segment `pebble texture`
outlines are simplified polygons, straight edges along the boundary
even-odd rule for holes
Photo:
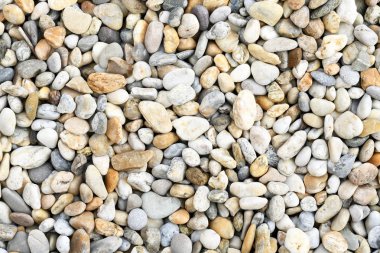
[[[113,0],[1,0],[0,5],[0,252],[45,253],[51,252],[68,253],[239,253],[380,252],[379,168],[380,164],[380,26],[380,9],[378,0]]]

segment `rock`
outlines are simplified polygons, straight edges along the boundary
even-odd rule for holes
[[[331,12],[333,10],[337,7],[338,7],[342,0],[328,0],[326,3],[312,11],[311,16],[309,16],[313,19],[319,18],[324,16]]]
[[[146,213],[141,209],[137,208],[132,210],[131,211],[128,216],[128,227],[134,230],[140,230],[145,227],[148,221]]]
[[[340,115],[339,115],[334,124],[334,130],[336,134],[340,137],[344,139],[351,139],[360,135],[360,134],[363,130],[363,124],[359,117],[358,117],[351,112],[347,111]]]
[[[143,201],[142,205],[142,209],[146,212],[147,216],[152,219],[161,219],[167,217],[173,213],[178,209],[180,208],[180,202],[177,198],[169,197],[163,197],[158,195],[158,194],[151,192],[147,192],[142,195],[142,199]]]
[[[204,229],[200,236],[200,241],[205,248],[210,249],[215,249],[219,246],[220,242],[220,237],[214,230],[210,229],[206,229],[205,231]]]
[[[355,27],[354,32],[354,36],[361,42],[367,46],[372,46],[376,44],[378,40],[378,37],[376,33],[368,27],[366,25],[362,24]]]
[[[65,1],[57,0],[48,0],[48,4],[50,8],[50,9],[58,11],[60,11],[67,7],[72,5],[76,3],[78,1],[76,0],[63,0]]]
[[[110,236],[105,238],[91,243],[91,245],[90,252],[99,253],[109,250],[109,251],[114,252],[120,247],[122,243],[122,239],[118,237],[114,236]]]
[[[258,84],[263,85],[267,85],[269,84],[276,79],[279,75],[279,69],[275,66],[274,66],[260,61],[256,61],[252,63],[251,68],[252,75],[254,79]]]
[[[114,169],[120,171],[120,170],[124,170],[137,169],[146,166],[147,162],[153,157],[153,151],[149,150],[145,150],[147,151],[130,151],[119,154],[116,155],[111,158],[111,162]]]
[[[95,166],[91,165],[87,167],[85,175],[86,183],[91,189],[94,193],[96,195],[102,199],[104,199],[106,198],[108,194],[102,178],[102,176],[99,171]]]
[[[179,68],[171,71],[166,74],[163,79],[163,85],[165,89],[170,90],[180,84],[191,86],[193,83],[195,78],[195,74],[193,70],[192,69],[184,68]]]
[[[189,237],[184,234],[180,233],[173,236],[170,247],[172,253],[191,253],[192,251],[192,243]]]
[[[348,245],[346,240],[341,233],[340,233],[336,231],[332,231],[328,232],[322,236],[322,242],[324,247],[328,250],[332,252],[344,252],[348,249]]]
[[[248,10],[250,16],[267,24],[271,26],[274,26],[279,21],[283,14],[283,9],[279,4],[272,2],[264,1],[262,2],[256,2],[252,4]]]
[[[50,157],[51,150],[49,148],[41,146],[28,146],[24,147],[21,147],[15,150],[11,153],[11,157],[10,161],[12,165],[16,166],[16,165],[20,166],[25,169],[32,169],[40,166],[44,164]]]
[[[363,185],[369,183],[374,180],[377,176],[378,174],[378,170],[376,166],[370,163],[365,163],[352,170],[349,175],[349,179],[353,184],[358,185]]]
[[[177,119],[172,122],[173,125],[176,130],[177,135],[183,140],[191,141],[196,139],[209,129],[210,124],[207,120],[199,117],[191,116],[184,116],[182,117]]]
[[[123,76],[118,74],[102,73],[93,73],[89,75],[87,82],[92,91],[99,94],[109,93],[118,90],[126,85],[126,80]]]
[[[16,116],[14,112],[10,109],[8,108],[4,108],[0,113],[0,131],[3,135],[7,136],[11,136],[14,134],[16,126]]]
[[[237,127],[241,128],[243,130],[248,130],[252,127],[254,122],[256,118],[256,103],[254,95],[249,91],[247,90],[242,90],[238,95],[234,102],[233,107],[233,115],[234,121]]]
[[[3,13],[4,17],[8,22],[13,24],[15,25],[19,25],[25,22],[25,16],[21,8],[18,6],[14,4],[8,4],[3,7]]]
[[[17,230],[17,227],[13,225],[1,224],[0,225],[0,239],[3,241],[9,241],[13,239],[16,234]]]
[[[73,33],[78,34],[82,34],[86,32],[90,26],[92,20],[91,15],[88,14],[81,11],[81,10],[74,7],[68,6],[70,7],[65,7],[62,13],[62,17],[63,23],[67,29]]]
[[[120,8],[117,4],[111,3],[105,3],[103,4],[98,5],[93,9],[93,13],[100,19],[101,19],[103,24],[114,30],[118,30],[122,27],[123,23],[123,14]]]
[[[160,133],[167,133],[171,131],[172,129],[172,123],[170,119],[170,117],[164,106],[156,102],[150,101],[143,101],[139,103],[139,109],[141,113],[145,119],[150,125],[153,129],[154,130]]]
[[[315,221],[319,223],[324,223],[329,220],[337,214],[340,210],[342,206],[342,202],[338,196],[336,195],[331,195],[326,199],[324,203],[318,210],[315,215]]]
[[[310,249],[310,244],[309,237],[301,230],[297,228],[291,228],[287,230],[284,244],[285,248],[291,252],[307,253]]]
[[[47,253],[49,252],[49,244],[48,240],[44,234],[40,231],[36,229],[33,229],[29,234],[28,239],[28,243],[30,250],[31,253],[35,253],[39,252],[44,253],[46,252]]]

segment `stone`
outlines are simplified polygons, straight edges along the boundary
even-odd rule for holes
[[[334,124],[334,130],[336,134],[340,137],[344,139],[351,139],[360,135],[363,130],[363,124],[359,117],[358,117],[351,112],[347,111],[340,115],[339,115]]]
[[[233,107],[233,115],[234,121],[237,127],[241,128],[243,130],[248,130],[252,127],[254,122],[256,118],[256,103],[254,95],[250,91],[246,90],[242,90],[238,95],[234,102]]]
[[[109,93],[118,90],[126,85],[126,81],[125,77],[119,74],[101,73],[93,73],[88,76],[87,82],[92,91],[99,94]]]
[[[315,215],[315,221],[319,223],[324,223],[336,215],[340,210],[342,206],[342,202],[338,196],[336,195],[331,195],[326,199],[324,203],[317,211]]]
[[[119,6],[119,5],[112,3],[106,3],[98,5],[93,9],[93,13],[100,19],[101,19],[103,24],[114,30],[118,30],[122,27],[123,23],[123,15],[122,11]]]
[[[119,154],[116,155],[111,158],[111,162],[114,169],[119,171],[124,170],[137,169],[146,166],[147,162],[153,157],[153,151],[149,150],[145,150],[147,151],[130,151]]]
[[[17,72],[22,78],[29,79],[36,77],[39,74],[46,71],[47,69],[47,65],[44,61],[33,59],[29,59],[31,60],[28,60],[18,63],[16,67]]]
[[[180,233],[173,236],[170,247],[172,253],[191,253],[192,251],[192,243],[189,237],[184,234]]]
[[[10,109],[8,108],[4,108],[0,113],[0,131],[3,135],[7,136],[11,136],[14,134],[16,126],[16,116],[14,112]]]
[[[29,234],[28,239],[28,243],[30,250],[31,253],[35,253],[39,252],[44,253],[46,252],[47,253],[49,252],[49,244],[48,240],[44,234],[45,233],[43,233],[37,229],[33,229]]]
[[[275,66],[274,66],[260,61],[256,61],[252,63],[251,68],[252,75],[254,79],[258,84],[263,85],[267,85],[269,84],[276,79],[279,75],[279,69]]]
[[[26,147],[21,147],[15,150],[11,153],[11,156],[10,163],[15,166],[17,165],[25,169],[31,169],[36,168],[44,164],[50,157],[51,150],[49,148],[41,146],[24,146]]]
[[[280,5],[273,2],[264,1],[262,2],[256,2],[252,4],[248,10],[248,12],[250,16],[267,24],[271,26],[274,26],[279,21],[283,14],[283,9]]]
[[[297,228],[291,228],[287,230],[284,244],[285,248],[291,252],[307,253],[310,249],[310,244],[309,237],[301,230]]]
[[[63,23],[67,29],[73,33],[78,34],[82,34],[86,32],[89,28],[92,20],[91,15],[85,13],[78,9],[74,7],[68,6],[69,7],[65,7],[62,13],[62,17]]]
[[[150,101],[143,101],[139,103],[139,109],[141,113],[145,119],[150,125],[153,129],[153,130],[158,132],[161,133],[167,133],[171,131],[172,129],[172,123],[170,119],[169,115],[164,106],[156,102]]]
[[[179,199],[171,197],[163,197],[158,195],[158,194],[151,192],[147,192],[142,195],[142,208],[146,213],[149,218],[154,219],[161,219],[167,217],[173,213],[180,208],[180,203]],[[162,208],[157,208],[160,207]]]
[[[191,141],[196,139],[209,129],[210,124],[209,123],[206,119],[198,117],[192,116],[184,116],[182,117],[177,119],[172,122],[173,126],[176,130],[177,135],[183,140]]]

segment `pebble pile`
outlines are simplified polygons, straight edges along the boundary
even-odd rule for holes
[[[0,0],[0,252],[41,253],[105,253],[120,252],[143,253],[309,253],[380,252],[380,72],[380,7],[377,0],[75,0]]]

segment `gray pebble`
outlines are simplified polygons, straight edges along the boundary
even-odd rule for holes
[[[52,173],[53,169],[52,164],[48,162],[36,168],[31,169],[27,170],[29,177],[33,183],[39,184],[41,183]]]
[[[176,63],[177,59],[176,55],[174,54],[168,54],[161,52],[157,52],[152,55],[151,56],[149,60],[149,65],[154,66],[161,66],[168,65]]]
[[[200,31],[206,31],[209,25],[209,14],[207,9],[202,5],[198,5],[194,7],[193,6],[192,12],[197,18],[199,23],[199,27]]]
[[[13,78],[14,74],[14,70],[11,68],[2,68],[4,69],[0,69],[0,84],[6,81],[11,81]]]
[[[15,191],[11,190],[7,188],[3,188],[5,189],[2,189],[2,198],[4,201],[9,207],[13,212],[18,212],[23,213],[30,214],[31,212],[30,208],[28,207],[20,195]]]
[[[110,236],[103,239],[92,242],[90,248],[91,246],[90,252],[93,253],[113,252],[114,252],[120,247],[122,243],[122,239],[118,237],[114,236]]]
[[[55,149],[55,150],[51,152],[51,162],[56,171],[70,171],[71,165],[71,163],[63,158],[60,153],[58,149]]]
[[[83,37],[79,40],[77,45],[81,51],[83,53],[88,51],[91,50],[95,43],[98,42],[98,36],[96,35],[92,35],[84,37]]]
[[[210,16],[210,22],[212,23],[216,23],[220,21],[225,21],[230,13],[231,13],[231,8],[228,6],[222,6],[220,7],[219,7],[212,12]]]
[[[160,227],[161,239],[161,244],[164,248],[165,247],[169,246],[174,235],[179,234],[179,229],[178,225],[177,225],[170,222],[166,223]]]
[[[321,85],[326,86],[331,86],[335,85],[335,78],[331,76],[328,75],[322,71],[312,71],[311,74],[314,80],[315,80],[321,84]]]
[[[119,32],[109,28],[105,26],[102,26],[99,31],[98,33],[98,37],[99,41],[107,43],[114,43],[112,42],[120,43],[120,37]]]
[[[355,161],[356,156],[355,156],[351,154],[345,154],[347,155],[343,155],[340,159],[339,162],[332,166],[328,166],[328,172],[337,176],[340,178],[345,178],[351,172],[353,165]]]
[[[27,243],[27,233],[26,233],[23,231],[18,231],[12,240],[8,242],[7,249],[10,252],[16,252],[25,253],[29,253],[30,251],[29,247]]]
[[[97,134],[105,134],[107,129],[107,118],[104,112],[97,112],[93,117],[91,120],[91,129]]]
[[[24,61],[30,58],[31,54],[31,50],[25,41],[21,40],[23,41],[17,41],[12,44],[12,51],[13,49],[16,53],[16,56],[18,61]]]

